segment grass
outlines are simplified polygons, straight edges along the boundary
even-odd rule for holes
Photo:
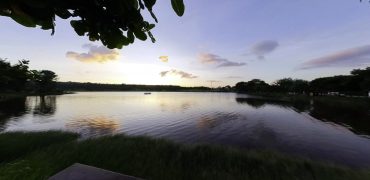
[[[11,132],[0,134],[0,163],[1,163],[13,160],[28,153],[33,151],[38,150],[51,145],[65,142],[69,142],[76,139],[78,136],[77,134],[69,133],[65,133],[57,131],[52,131],[48,132],[27,133],[23,132]]]
[[[122,135],[79,141],[74,140],[77,135],[68,133],[56,132],[46,132],[42,133],[10,133],[0,134],[1,151],[6,153],[0,153],[0,179],[45,179],[76,162],[94,166],[146,179],[285,179],[349,179],[353,180],[360,179],[370,179],[369,171],[352,169],[319,163],[303,159],[299,159],[268,152],[247,151],[202,145],[193,146],[176,144],[165,140],[145,137],[130,137]],[[12,151],[16,152],[10,158],[6,158]]]

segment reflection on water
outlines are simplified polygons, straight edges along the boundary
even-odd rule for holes
[[[241,104],[247,104],[255,108],[259,108],[268,105],[273,105],[281,107],[288,107],[297,111],[298,112],[307,112],[311,116],[319,120],[336,123],[337,124],[344,125],[353,132],[365,135],[370,135],[370,102],[360,99],[356,101],[352,101],[343,99],[315,98],[316,99],[300,99],[287,101],[266,99],[262,98],[248,97],[246,98],[236,98],[236,101]]]
[[[85,92],[60,96],[30,97],[0,102],[0,130],[8,131],[23,130],[38,130],[63,129],[80,133],[84,138],[121,133],[132,135],[145,135],[166,138],[183,143],[203,143],[216,144],[241,148],[270,149],[292,154],[354,166],[370,166],[370,106],[369,101],[331,100],[324,98],[300,99],[285,101],[258,98],[246,95],[240,95],[232,93],[154,93],[145,96],[142,92]]]
[[[6,128],[6,124],[9,119],[14,117],[18,117],[21,116],[26,113],[27,109],[26,103],[26,99],[25,97],[21,98],[23,97],[19,98],[15,98],[6,100],[1,100],[0,103],[0,130],[2,130]]]
[[[43,115],[45,116],[52,115],[55,113],[56,107],[56,96],[42,96],[40,97],[36,97],[33,99],[35,104],[34,106],[33,113],[35,115]]]
[[[71,130],[72,131],[81,133],[84,137],[90,137],[100,135],[110,135],[114,134],[118,130],[120,125],[119,124],[116,119],[112,119],[105,117],[96,117],[92,118],[87,118],[73,119],[67,122],[65,126],[67,130]]]
[[[277,100],[264,99],[260,98],[236,98],[236,101],[241,104],[246,104],[251,106],[257,109],[263,107],[267,105],[278,105],[282,107],[284,107],[290,105],[286,102]]]
[[[279,145],[277,133],[274,130],[274,129],[267,127],[263,121],[259,121],[254,127],[252,131],[254,142],[264,141],[264,144],[268,147],[274,147]]]
[[[203,116],[198,119],[200,120],[197,120],[197,127],[201,129],[211,129],[216,127],[222,124],[222,123],[226,123],[231,121],[239,119],[238,114],[228,113],[223,113],[217,112],[219,113],[215,113]]]
[[[313,107],[311,111],[310,110],[310,115],[316,118],[324,121],[328,121],[348,126],[351,130],[357,133],[366,135],[370,135],[370,104],[363,103],[359,102],[358,103],[348,102],[340,102],[326,103],[322,100],[318,100],[313,102]]]

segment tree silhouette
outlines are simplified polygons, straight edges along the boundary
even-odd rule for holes
[[[351,71],[351,75],[341,75],[326,77],[317,78],[309,82],[304,80],[287,78],[280,79],[276,81],[270,85],[266,83],[262,80],[256,79],[246,82],[238,82],[233,88],[238,92],[271,92],[284,93],[293,92],[299,94],[305,93],[312,92],[319,94],[327,94],[330,92],[334,92],[338,94],[354,95],[359,96],[367,96],[370,90],[370,67],[362,69],[355,69]]]
[[[236,91],[241,92],[264,92],[269,90],[269,84],[268,84],[262,80],[258,79],[253,79],[253,80],[246,82],[240,82],[235,85],[235,87]]]
[[[284,92],[288,92],[301,93],[305,91],[308,91],[309,86],[309,82],[304,80],[298,79],[285,78],[277,80],[274,84],[274,86],[276,86],[278,91]]]
[[[31,71],[32,77],[32,81],[36,83],[37,88],[37,92],[42,94],[44,93],[51,92],[55,91],[56,87],[56,84],[57,76],[53,71],[47,70],[42,70],[40,71],[34,70]]]
[[[55,18],[57,16],[63,19],[71,19],[70,22],[76,33],[81,36],[88,36],[90,41],[101,41],[107,48],[121,48],[130,44],[134,43],[135,38],[145,41],[149,37],[153,43],[155,39],[151,31],[155,26],[144,19],[141,13],[146,8],[157,23],[158,21],[152,9],[157,0],[0,0],[0,16],[6,16],[11,18],[18,23],[27,27],[34,27],[39,26],[45,30],[52,30],[52,36],[55,31]],[[171,0],[172,7],[178,16],[184,15],[184,5],[183,0]]]
[[[20,60],[17,64],[12,65],[4,59],[0,59],[0,91],[4,91],[8,90],[13,91],[19,91],[24,90],[26,84],[29,79],[29,75],[28,66],[29,61],[24,60]]]
[[[55,92],[56,88],[56,84],[57,76],[53,71],[47,70],[40,70],[42,71],[34,70],[29,70],[29,61],[25,60],[21,60],[17,63],[12,65],[4,59],[0,59],[0,93],[5,92],[26,92],[37,93],[42,94]]]

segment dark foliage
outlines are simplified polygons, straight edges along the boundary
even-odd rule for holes
[[[47,70],[40,70],[42,71],[34,70],[29,70],[29,61],[24,60],[20,60],[17,64],[12,65],[8,62],[3,59],[0,59],[0,93],[15,92],[23,92],[40,93],[40,94],[53,91],[55,90],[55,82],[58,76],[54,72]]]
[[[312,92],[318,94],[326,94],[330,93],[338,95],[342,94],[351,95],[366,96],[370,89],[370,67],[363,69],[354,69],[351,73],[351,75],[346,75],[327,77],[319,78],[315,79],[310,82],[304,80],[298,79],[285,78],[278,80],[271,85],[268,84],[263,81],[258,79],[254,79],[250,81],[246,82],[238,82],[233,88],[238,92],[244,92],[281,93],[308,94],[306,93]]]
[[[310,86],[310,90],[314,92],[324,93],[333,92],[338,92],[346,94],[359,95],[366,95],[367,92],[370,91],[370,67],[363,69],[356,69],[351,72],[351,75],[343,76],[338,76],[319,78],[312,81],[311,80]]]
[[[272,85],[275,86],[276,90],[280,92],[285,92],[302,93],[308,91],[309,86],[309,82],[304,80],[298,79],[285,78],[283,79],[278,80]]]
[[[64,19],[70,19],[70,24],[79,36],[88,36],[90,41],[101,41],[107,48],[121,48],[133,43],[136,38],[144,41],[149,37],[153,43],[155,39],[151,31],[155,26],[144,19],[141,13],[146,8],[149,12],[154,20],[158,22],[153,10],[156,0],[0,0],[0,16],[8,16],[21,25],[28,27],[34,27],[39,26],[45,30],[52,30],[53,35],[55,31],[55,21],[56,17]],[[182,16],[185,8],[182,0],[171,0],[172,6],[177,15]]]
[[[265,82],[263,80],[257,79],[253,79],[253,80],[246,82],[241,82],[237,83],[235,87],[236,91],[241,92],[263,92],[268,91],[269,87],[269,85]]]
[[[4,90],[13,91],[19,91],[25,89],[26,84],[29,79],[28,61],[24,60],[19,61],[17,64],[12,65],[8,62],[2,59],[0,59],[0,91],[6,91]]]

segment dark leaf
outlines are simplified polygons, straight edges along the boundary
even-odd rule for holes
[[[80,36],[81,36],[85,35],[86,29],[87,29],[85,25],[84,26],[83,22],[75,20],[72,20],[70,23],[71,25],[74,29],[76,33]]]
[[[153,35],[149,30],[148,33],[148,34],[151,39],[152,43],[155,43],[156,41],[156,40]]]
[[[57,16],[58,16],[63,19],[67,19],[73,16],[72,15],[67,9],[57,9],[55,12]]]
[[[11,15],[10,17],[15,21],[24,26],[29,27],[36,27],[36,23],[31,19],[27,17],[19,15]]]
[[[136,37],[137,38],[143,41],[145,41],[147,38],[147,34],[146,36],[145,32],[142,31],[137,29],[138,30],[134,30],[134,33]]]
[[[19,5],[13,5],[11,11],[12,12],[10,16],[11,18],[20,24],[27,27],[36,27],[36,23],[34,19],[23,11],[22,9],[17,6]]]
[[[178,16],[182,16],[184,14],[185,8],[183,1],[184,0],[171,0],[172,7],[174,11],[175,11]]]
[[[139,5],[141,9],[144,9],[144,5],[142,1],[143,0],[139,0]]]
[[[145,7],[149,9],[150,11],[154,5],[155,5],[156,1],[157,0],[144,0]]]
[[[135,39],[135,37],[132,31],[130,30],[128,30],[127,35],[127,37],[130,43],[133,43]]]
[[[149,30],[153,29],[155,26],[155,24],[149,24],[148,29]]]

